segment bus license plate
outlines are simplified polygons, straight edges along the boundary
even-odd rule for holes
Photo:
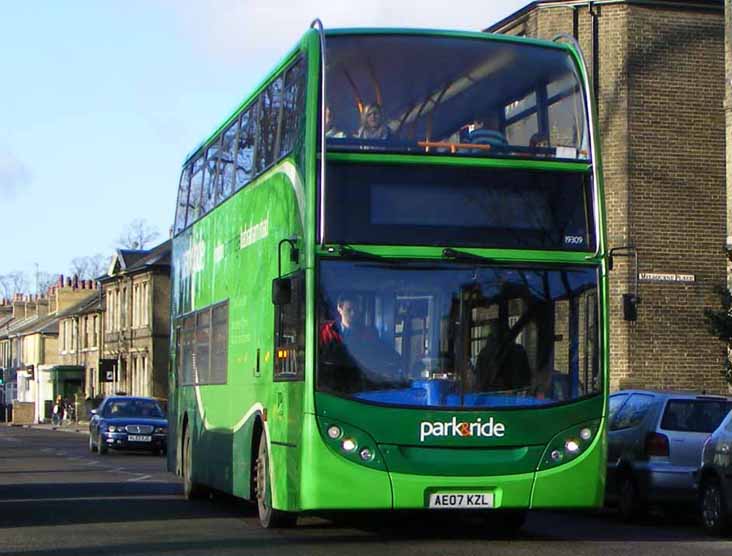
[[[147,435],[129,435],[128,437],[128,441],[133,442],[151,442],[152,438],[151,436]]]
[[[429,509],[453,509],[494,508],[493,493],[441,493],[430,493],[429,504]]]

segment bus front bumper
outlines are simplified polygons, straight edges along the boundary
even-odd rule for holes
[[[375,469],[349,461],[332,450],[320,440],[314,418],[308,427],[314,441],[309,443],[310,449],[303,453],[300,511],[318,510],[417,509],[435,508],[436,497],[448,503],[448,509],[455,500],[467,500],[466,496],[487,495],[476,508],[515,509],[550,508],[588,508],[601,506],[604,498],[605,480],[605,442],[599,439],[583,454],[570,462],[552,469],[527,473],[496,476],[463,476],[404,474]],[[460,499],[449,495],[462,495]]]

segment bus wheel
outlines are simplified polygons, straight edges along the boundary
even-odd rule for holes
[[[271,487],[269,477],[269,461],[266,440],[262,434],[259,441],[258,454],[255,466],[255,476],[256,496],[259,520],[262,527],[266,529],[275,528],[287,528],[295,526],[297,519],[297,514],[273,509],[271,501]]]
[[[191,440],[190,427],[186,427],[184,435],[183,446],[183,471],[184,497],[189,500],[204,498],[208,496],[208,490],[204,485],[194,482],[192,478],[193,466],[193,462]]]

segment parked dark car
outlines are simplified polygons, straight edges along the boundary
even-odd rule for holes
[[[167,453],[167,441],[168,423],[164,412],[156,400],[151,398],[123,396],[107,397],[96,410],[92,410],[92,416],[90,420],[89,451],[97,451],[101,454],[106,454],[109,448],[120,450],[124,449],[139,450],[149,450],[155,453],[163,454]]]
[[[698,500],[695,475],[699,468],[704,443],[732,408],[732,399],[723,397],[660,391],[627,390],[612,394],[609,402],[607,498],[617,500],[618,510],[623,519],[630,520],[642,515],[651,504],[685,503],[691,507]]]
[[[730,512],[732,505],[732,412],[729,412],[725,418],[705,443],[702,454],[701,465],[698,475],[699,505],[702,524],[708,533],[716,535],[724,535],[729,534],[732,523],[732,516]]]

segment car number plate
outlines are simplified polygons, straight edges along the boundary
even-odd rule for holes
[[[128,435],[128,441],[133,442],[150,442],[152,439],[152,437],[148,435]]]
[[[494,508],[494,503],[493,493],[474,493],[438,492],[430,494],[429,501],[429,508],[434,509],[451,509]]]

